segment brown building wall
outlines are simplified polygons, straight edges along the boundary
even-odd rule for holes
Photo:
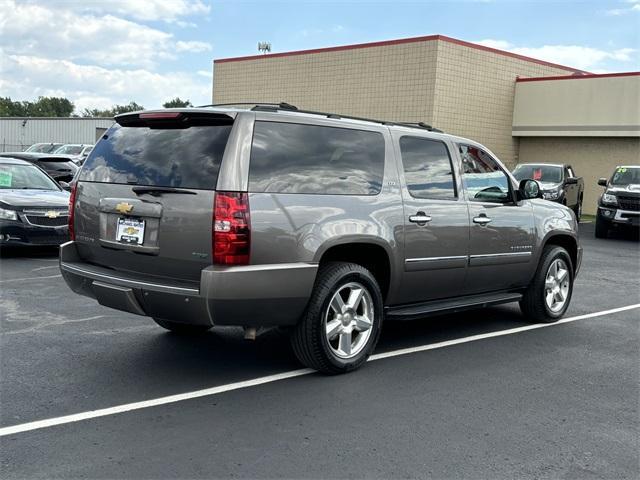
[[[399,121],[424,121],[450,133],[467,137],[485,144],[510,166],[517,162],[517,139],[512,138],[512,118],[516,77],[566,75],[574,73],[573,69],[531,59],[441,36],[426,37],[352,46],[230,59],[216,60],[214,66],[213,103],[269,101],[274,102],[286,101],[302,108]]]
[[[432,42],[424,42],[276,57],[265,57],[240,61],[216,62],[214,70],[213,103],[248,101],[278,102],[285,101],[304,109],[319,110],[375,118],[408,121],[429,121],[432,117],[437,44]]]
[[[538,77],[571,74],[567,70],[489,51],[440,40],[438,48],[438,58],[434,102],[434,125],[453,134],[473,139],[487,146],[504,162],[511,167],[517,163],[518,139],[512,137],[512,119],[516,77]]]
[[[610,177],[616,165],[623,165],[638,164],[640,157],[640,138],[620,137],[521,137],[520,146],[519,162],[569,163],[574,167],[576,174],[584,178],[585,186],[585,193],[583,205],[583,213],[596,214],[598,198],[603,189],[596,184],[599,177]]]

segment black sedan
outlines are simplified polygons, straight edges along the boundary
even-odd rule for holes
[[[31,163],[19,159],[9,158],[0,158],[0,247],[34,245],[59,245],[69,239],[68,229],[69,201],[70,194],[64,190],[49,176],[41,169]]]
[[[48,154],[28,152],[7,152],[0,153],[0,157],[7,157],[21,159],[39,166],[57,182],[70,182],[79,168],[74,162],[70,156],[66,155]]]

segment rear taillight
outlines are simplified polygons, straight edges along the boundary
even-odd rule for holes
[[[69,202],[68,225],[69,234],[72,241],[75,241],[74,218],[75,208],[76,195],[77,187],[77,182],[74,182],[71,189]]]
[[[250,249],[250,215],[248,194],[237,192],[215,192],[213,226],[213,263],[220,265],[249,265]]]

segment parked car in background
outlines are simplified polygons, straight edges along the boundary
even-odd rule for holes
[[[36,153],[52,153],[63,145],[62,143],[35,143],[26,149],[25,152]]]
[[[524,163],[517,165],[513,171],[515,178],[520,181],[524,179],[532,179],[539,182],[542,190],[542,198],[559,203],[567,206],[573,210],[578,220],[581,218],[584,189],[584,182],[583,178],[576,175],[571,165],[565,164]]]
[[[57,182],[63,182],[67,183],[71,181],[79,168],[73,160],[67,155],[46,154],[26,152],[5,152],[0,154],[0,157],[9,157],[21,159],[35,164],[40,167]]]
[[[598,207],[596,221],[595,236],[599,238],[605,238],[612,227],[627,227],[640,228],[640,166],[636,165],[616,167],[610,179],[600,178],[597,184],[606,188],[598,200]]]
[[[68,240],[68,213],[69,193],[65,191],[41,169],[32,163],[14,158],[2,157],[0,161],[0,249],[8,246],[49,245],[58,245]]]
[[[375,348],[384,320],[405,319],[501,303],[518,302],[526,318],[534,322],[555,322],[566,312],[581,259],[576,220],[567,208],[540,199],[538,182],[528,179],[518,183],[490,151],[472,140],[440,133],[425,125],[405,125],[302,110],[285,104],[256,106],[252,109],[194,108],[129,113],[117,116],[116,123],[99,141],[80,172],[71,194],[70,241],[60,248],[60,268],[66,282],[76,292],[96,299],[101,305],[153,318],[158,325],[177,333],[201,333],[216,325],[242,326],[250,339],[261,325],[287,327],[296,357],[305,365],[329,373],[347,372],[362,365]]]
[[[71,157],[76,164],[81,165],[84,161],[93,148],[93,145],[79,144],[66,144],[61,146],[56,150],[52,153],[66,155]]]

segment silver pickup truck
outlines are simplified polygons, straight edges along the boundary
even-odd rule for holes
[[[88,157],[71,192],[70,241],[60,248],[60,269],[70,288],[111,308],[152,317],[158,325],[177,333],[200,333],[216,325],[242,326],[251,337],[259,327],[281,326],[290,332],[293,350],[303,364],[327,373],[341,373],[360,367],[374,349],[384,321],[413,318],[509,302],[519,302],[525,317],[534,322],[554,322],[566,312],[581,259],[575,214],[567,207],[540,199],[539,185],[532,179],[519,183],[488,149],[468,139],[447,135],[423,124],[401,124],[300,110],[288,104],[260,104],[247,109],[217,106],[120,114]]]

